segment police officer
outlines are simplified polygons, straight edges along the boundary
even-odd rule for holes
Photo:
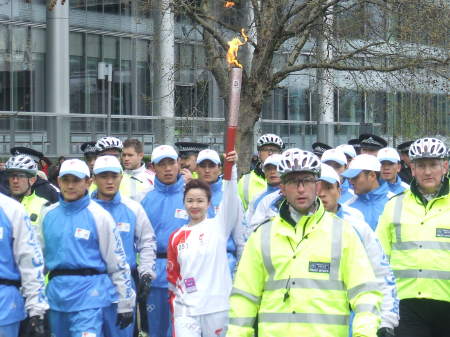
[[[207,144],[198,143],[194,142],[176,142],[175,145],[178,150],[179,159],[180,163],[181,174],[185,176],[185,179],[198,178],[197,172],[196,167],[197,169],[197,157],[200,151],[208,148]]]
[[[348,335],[348,324],[350,307],[356,312],[352,330],[356,336],[375,336],[380,322],[379,312],[382,295],[373,283],[376,279],[369,260],[362,244],[354,230],[348,223],[325,211],[323,205],[317,197],[317,178],[319,177],[321,164],[319,158],[312,153],[298,149],[282,159],[278,167],[282,180],[281,189],[285,197],[280,207],[279,215],[263,224],[250,236],[239,264],[231,297],[230,322],[227,337],[253,336],[256,318],[258,318],[258,336],[304,336],[343,337]]]
[[[86,162],[88,166],[92,173],[93,166],[97,155],[97,151],[96,142],[84,142],[80,147],[80,149],[83,153],[85,162]]]
[[[47,294],[50,306],[49,316],[51,332],[54,337],[83,336],[103,336],[103,310],[117,300],[117,327],[123,329],[132,323],[135,300],[135,293],[131,285],[130,267],[127,263],[121,239],[112,216],[97,203],[92,201],[87,192],[91,182],[89,168],[85,162],[77,159],[69,159],[62,163],[58,179],[61,190],[60,202],[45,208],[42,217],[42,231],[45,265],[49,273],[49,281],[47,287]]]
[[[36,180],[33,185],[32,188],[35,192],[37,196],[41,197],[47,200],[51,203],[57,202],[59,198],[59,193],[58,189],[46,180],[37,175]],[[14,156],[22,154],[27,155],[33,159],[37,164],[40,159],[44,157],[42,153],[33,149],[28,148],[24,147],[15,147],[10,149],[10,153]]]
[[[259,161],[254,169],[240,178],[238,185],[238,191],[245,210],[247,210],[249,203],[256,197],[266,189],[267,185],[262,167],[262,165],[269,155],[277,153],[281,153],[284,148],[284,144],[281,138],[274,134],[264,134],[257,140],[257,146]]]
[[[145,212],[140,203],[120,195],[119,188],[122,177],[123,170],[119,161],[115,156],[101,156],[96,161],[93,168],[94,180],[97,186],[97,190],[92,195],[93,200],[97,202],[111,214],[115,221],[122,240],[128,263],[135,280],[136,284],[140,283],[138,296],[142,297],[145,302],[149,292],[151,280],[155,278],[154,266],[156,255],[156,243],[153,229]],[[133,325],[121,330],[116,328],[117,304],[115,303],[105,309],[105,321],[104,332],[106,337],[131,337],[133,334]],[[137,254],[139,254],[139,265],[137,265]]]
[[[407,141],[402,143],[397,146],[397,149],[399,153],[401,161],[401,169],[399,173],[399,175],[403,181],[404,181],[409,184],[411,183],[413,176],[412,178],[411,170],[410,165],[411,167],[411,161],[409,157],[409,151],[410,145],[414,142],[412,141]]]
[[[333,148],[329,145],[321,142],[316,142],[312,144],[312,152],[317,156],[320,158],[321,158],[324,152]]]
[[[8,178],[10,192],[12,197],[24,206],[30,218],[32,224],[36,226],[40,219],[41,212],[43,207],[50,204],[47,200],[36,195],[35,191],[33,191],[32,187],[36,181],[37,170],[38,171],[36,162],[30,157],[26,155],[17,155],[10,158],[6,163],[5,168]]]
[[[359,145],[361,150],[361,154],[368,154],[376,156],[378,152],[381,148],[387,147],[387,141],[381,137],[373,134],[361,134],[359,138]]]
[[[410,147],[409,154],[412,161],[411,168],[414,179],[411,184],[411,188],[396,196],[388,202],[382,215],[376,232],[387,255],[395,275],[400,302],[400,323],[396,333],[396,337],[425,337],[450,336],[450,203],[449,180],[446,176],[448,165],[446,158],[447,150],[442,141],[434,138],[424,138],[416,140]]]

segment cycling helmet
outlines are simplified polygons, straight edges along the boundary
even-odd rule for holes
[[[264,134],[258,139],[257,144],[257,149],[259,150],[262,146],[267,145],[274,145],[280,148],[281,150],[284,149],[284,144],[281,138],[278,136],[274,134]]]
[[[319,176],[321,171],[321,164],[320,159],[316,155],[311,152],[300,150],[302,149],[293,148],[283,152],[282,157],[278,166],[278,172],[282,175],[292,172],[308,172],[312,173],[317,176]]]
[[[434,138],[430,138],[422,138],[417,140],[410,146],[409,151],[409,156],[411,160],[419,159],[424,158],[428,158],[445,159],[447,156],[447,150],[445,144],[441,140]]]
[[[120,151],[122,151],[123,147],[123,144],[121,140],[115,137],[110,137],[106,136],[108,137],[103,137],[98,140],[95,145],[99,153],[100,152],[101,152],[112,149],[116,149]]]
[[[5,168],[7,172],[15,171],[18,172],[23,172],[33,176],[37,176],[36,175],[38,171],[37,163],[29,156],[21,154],[17,155],[9,158],[5,165]]]

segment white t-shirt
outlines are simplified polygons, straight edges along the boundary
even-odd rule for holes
[[[215,218],[205,220],[195,225],[185,225],[170,235],[167,253],[167,276],[169,284],[170,302],[175,317],[203,315],[221,311],[229,310],[229,297],[232,286],[232,282],[228,264],[226,247],[228,238],[232,230],[239,222],[239,205],[240,201],[238,196],[236,176],[232,181],[224,181],[224,192],[221,206]]]

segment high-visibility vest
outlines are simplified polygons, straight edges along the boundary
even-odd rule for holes
[[[37,226],[40,221],[41,216],[41,212],[43,208],[48,202],[49,201],[45,199],[38,196],[33,192],[33,193],[27,196],[23,197],[21,204],[23,205],[27,212],[30,218],[30,223],[31,221],[32,225]]]
[[[253,199],[263,193],[267,187],[267,183],[265,179],[258,175],[252,169],[252,171],[242,176],[238,183],[238,192],[242,202],[245,210],[249,207],[248,206]]]
[[[349,224],[330,213],[325,212],[322,204],[317,212],[309,216],[302,216],[295,226],[278,216],[260,226],[250,237],[246,245],[238,267],[230,300],[231,308],[227,337],[253,337],[256,316],[258,321],[258,337],[298,336],[348,337],[349,304],[356,313],[353,325],[354,336],[376,336],[378,326],[380,322],[379,311],[382,296],[372,268],[360,239]]]
[[[447,188],[447,193],[428,201],[425,206],[412,191],[408,190],[392,199],[386,204],[385,209],[380,219],[376,232],[386,253],[390,258],[390,263],[397,281],[398,295],[400,299],[413,298],[421,298],[445,301],[450,301],[450,195]]]
[[[123,173],[123,175],[119,190],[122,196],[127,197],[140,202],[148,188],[144,183],[137,179],[126,173]],[[89,195],[97,189],[97,185],[94,183],[92,183],[89,189]]]

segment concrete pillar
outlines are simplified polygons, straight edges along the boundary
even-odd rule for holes
[[[64,115],[70,113],[69,64],[69,0],[66,0],[63,6],[59,0],[56,5],[51,11],[47,9],[47,23],[46,86],[46,110]],[[70,144],[70,118],[62,116],[49,117],[48,130],[48,138],[50,142],[48,151],[50,155],[68,155],[71,153]],[[52,1],[48,0],[48,4]]]
[[[334,126],[329,123],[334,122],[334,75],[332,70],[326,69],[318,69],[317,74],[317,85],[319,100],[318,132],[317,139],[319,141],[334,146]],[[318,39],[317,52],[317,59],[323,62],[329,62],[333,56],[329,41],[332,39],[333,15],[329,13],[324,19],[322,37]],[[333,8],[329,8],[330,12]]]
[[[173,118],[175,115],[175,22],[170,0],[159,0],[159,7],[155,14],[155,38],[156,38],[154,71],[155,75],[155,94],[154,98],[156,101],[157,110],[163,118],[161,122],[161,127],[155,128],[156,132],[156,142],[159,144],[173,144],[175,137],[175,122]]]

